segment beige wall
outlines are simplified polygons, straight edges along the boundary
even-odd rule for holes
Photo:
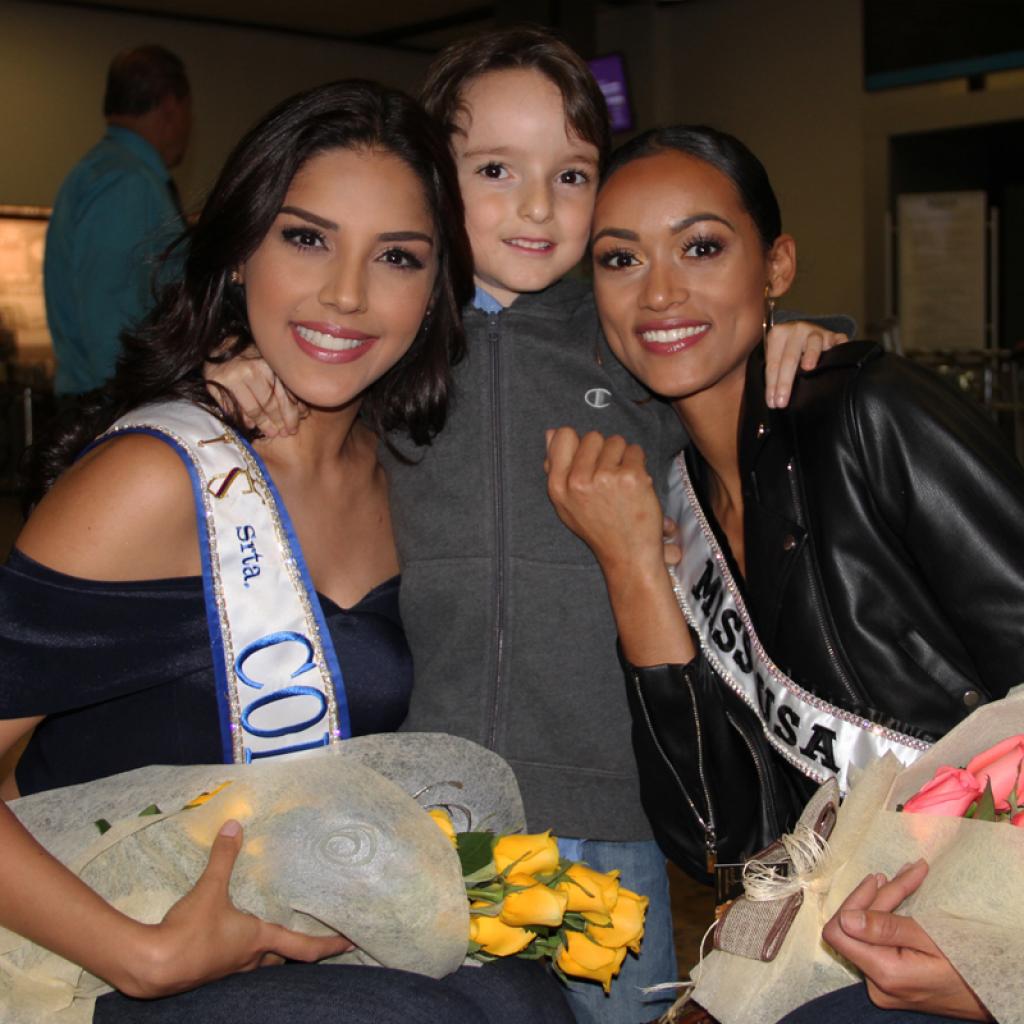
[[[597,17],[597,50],[625,52],[640,127],[683,121],[706,122],[736,133],[764,160],[778,192],[786,226],[798,239],[800,274],[788,302],[799,309],[851,311],[864,329],[884,316],[883,257],[889,138],[896,134],[1024,117],[1024,72],[989,76],[987,90],[968,93],[962,81],[869,94],[862,90],[861,0],[704,0],[665,7],[639,5],[603,8]],[[49,205],[65,172],[103,130],[99,107],[106,65],[113,51],[142,41],[158,41],[180,53],[188,65],[196,100],[196,128],[189,156],[177,175],[185,201],[198,201],[233,141],[273,102],[301,88],[338,77],[364,75],[415,91],[429,60],[425,56],[286,35],[10,0],[0,0],[0,203]]]
[[[425,56],[298,36],[14,0],[0,0],[0,199],[0,204],[51,205],[60,181],[79,156],[102,134],[103,122],[100,111],[106,68],[113,53],[130,45],[153,42],[165,45],[184,59],[191,80],[195,104],[195,126],[189,154],[176,174],[185,204],[197,202],[215,176],[230,147],[257,118],[278,100],[309,86],[339,78],[357,76],[372,78],[415,92],[428,62]]]

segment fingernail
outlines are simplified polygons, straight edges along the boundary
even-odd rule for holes
[[[903,864],[895,874],[894,878],[899,876],[906,872],[913,867],[919,862],[910,862],[908,861]]]
[[[237,820],[229,819],[221,826],[220,835],[228,837],[236,837],[241,831],[241,825]]]
[[[866,924],[866,916],[864,912],[859,910],[846,910],[841,912],[840,918],[844,931],[858,931],[863,930]]]

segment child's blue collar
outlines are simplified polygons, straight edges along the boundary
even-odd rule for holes
[[[501,313],[505,307],[495,298],[489,293],[479,286],[476,286],[475,293],[471,304],[476,308],[486,313]]]

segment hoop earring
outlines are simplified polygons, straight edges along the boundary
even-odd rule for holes
[[[774,314],[776,302],[775,298],[770,295],[770,287],[766,283],[764,294],[764,308],[762,326],[762,344],[766,343],[768,333],[770,332],[774,325]]]

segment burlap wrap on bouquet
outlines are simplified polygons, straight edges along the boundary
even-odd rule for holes
[[[973,756],[1009,736],[1024,732],[1024,690],[1020,686],[1005,699],[980,708],[906,770],[889,754],[866,770],[856,782],[841,809],[829,841],[830,855],[804,882],[802,902],[775,958],[769,962],[715,950],[691,974],[696,984],[692,997],[724,1024],[771,1024],[808,1000],[859,981],[859,974],[821,942],[821,929],[847,895],[868,873],[881,871],[891,876],[906,863],[924,856],[930,864],[929,876],[898,912],[913,915],[1001,1024],[1024,1024],[1024,927],[1024,830],[1006,824],[896,812],[942,765],[964,766]]]
[[[447,806],[457,828],[516,832],[525,827],[522,803],[512,771],[500,757],[468,741],[444,735],[390,734],[353,739],[309,755],[248,765],[154,766],[13,801],[9,806],[35,837],[53,854],[119,910],[140,921],[155,924],[194,883],[204,868],[212,842],[224,820],[235,817],[245,827],[245,841],[232,876],[231,895],[236,905],[264,919],[313,934],[345,933],[360,949],[335,961],[375,963],[441,978],[464,961],[468,934],[468,906],[458,858],[451,844],[420,806]],[[95,998],[111,989],[79,967],[0,928],[0,1006],[4,1023],[91,1022]],[[201,793],[210,791],[231,782],[199,807],[182,809]],[[96,822],[102,818],[111,828],[101,835]],[[139,815],[154,803],[162,813]]]

